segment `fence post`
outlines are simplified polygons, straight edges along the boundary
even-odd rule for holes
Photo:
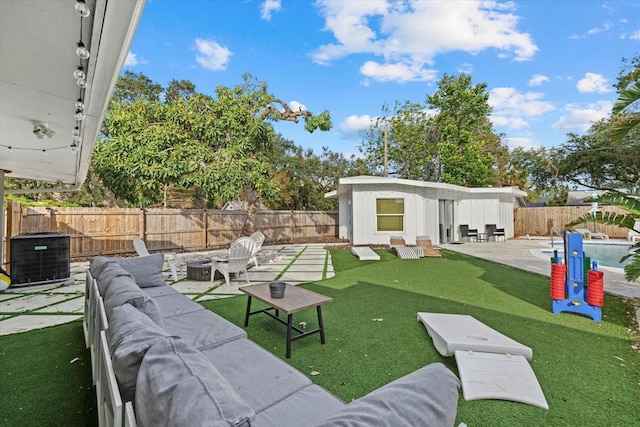
[[[204,249],[208,248],[208,218],[207,209],[202,209],[203,221],[202,219],[203,226],[202,245],[201,245]]]
[[[295,231],[294,216],[294,212],[295,211],[291,210],[290,215],[290,222],[289,220],[290,226],[290,237],[292,243],[295,239],[294,235]]]
[[[144,241],[146,241],[146,213],[144,209],[140,209],[139,218],[139,237]]]

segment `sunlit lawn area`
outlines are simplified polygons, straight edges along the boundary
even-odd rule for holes
[[[316,335],[294,342],[292,356],[288,362],[347,402],[429,363],[442,362],[457,373],[455,359],[438,354],[423,325],[415,320],[419,311],[469,314],[493,328],[533,349],[532,367],[542,387],[550,407],[549,411],[516,402],[491,400],[464,401],[460,392],[457,423],[464,422],[471,426],[636,426],[640,415],[640,355],[634,347],[637,343],[637,328],[631,304],[615,297],[606,296],[603,321],[598,323],[579,315],[550,313],[549,278],[444,250],[442,259],[400,260],[388,251],[380,251],[382,261],[360,261],[347,250],[336,250],[331,252],[337,277],[304,286],[334,299],[322,308],[328,342],[322,347]],[[95,425],[94,397],[90,379],[89,354],[83,347],[81,323],[76,323],[0,338],[2,393],[0,401],[0,425]],[[266,316],[252,316],[248,329],[248,337],[283,359],[285,351],[285,327]],[[230,299],[205,302],[205,306],[242,327],[247,297],[239,296]],[[307,328],[315,327],[315,310],[311,310],[294,315],[295,322],[307,321]],[[70,363],[77,356],[80,360]]]

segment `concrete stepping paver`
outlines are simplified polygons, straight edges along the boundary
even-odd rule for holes
[[[84,307],[84,295],[86,275],[89,262],[72,263],[70,268],[72,280],[63,284],[14,287],[0,293],[0,335],[12,334],[67,323],[82,318]],[[279,280],[296,285],[331,277],[335,275],[330,257],[322,244],[308,244],[303,245],[281,245],[265,246],[258,259],[260,267],[251,267],[248,272],[251,283]],[[181,293],[196,301],[205,301],[243,295],[238,288],[246,284],[246,279],[244,274],[232,279],[230,288],[226,286],[223,279],[214,282],[186,280],[186,268],[183,268],[181,280],[173,283],[167,270],[163,272],[168,283]],[[208,252],[179,254],[186,259],[205,259],[212,254]]]

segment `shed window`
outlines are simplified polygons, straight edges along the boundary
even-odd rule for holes
[[[377,231],[388,231],[399,232],[404,231],[404,199],[399,199],[376,199]]]

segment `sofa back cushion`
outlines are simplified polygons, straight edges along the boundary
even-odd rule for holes
[[[133,275],[137,285],[141,288],[160,286],[165,286],[166,284],[162,272],[164,260],[163,254],[155,254],[147,256],[132,258],[116,258],[117,263],[124,269]]]
[[[165,331],[139,310],[128,303],[113,309],[107,333],[108,342],[114,370],[118,383],[123,401],[133,401],[135,394],[135,389],[138,372],[143,358],[148,349],[153,345],[155,341],[168,335]]]
[[[244,402],[217,369],[196,349],[177,337],[167,337],[156,341],[144,356],[138,375],[135,400],[136,416],[140,425],[167,426],[250,426],[255,416],[255,411]]]
[[[145,314],[158,325],[162,326],[162,314],[155,301],[151,298],[137,286],[132,277],[128,276],[116,276],[111,281],[104,294],[104,298],[105,310],[109,319],[110,319],[115,308],[128,303]]]
[[[116,259],[104,257],[94,257],[90,262],[90,270],[92,275],[96,280],[100,279],[101,275],[105,268],[109,265],[113,265],[117,264],[115,260]]]

